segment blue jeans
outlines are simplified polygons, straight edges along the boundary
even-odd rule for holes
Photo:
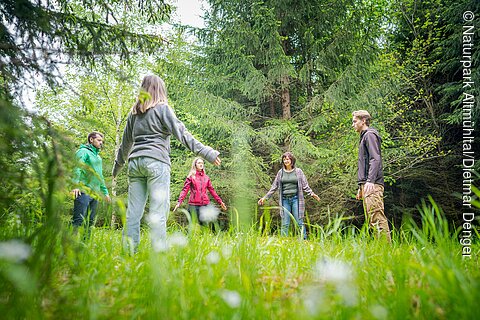
[[[170,166],[158,160],[148,157],[139,157],[129,160],[128,171],[129,180],[128,195],[128,204],[126,216],[126,235],[133,243],[135,251],[140,241],[140,223],[144,213],[147,197],[150,196],[149,214],[147,220],[151,229],[150,233],[152,242],[154,249],[161,249],[165,248],[166,242],[166,226],[167,218],[170,207]]]
[[[85,222],[87,227],[88,227],[94,224],[94,220],[96,215],[96,212],[98,201],[87,194],[82,192],[74,201],[73,215],[73,219],[72,223],[74,227],[81,227]]]
[[[289,228],[291,218],[290,214],[292,214],[296,221],[299,229],[304,239],[306,239],[306,234],[304,228],[303,219],[299,219],[298,196],[294,195],[296,196],[291,197],[287,197],[283,196],[282,199],[283,212],[281,232],[281,236],[287,236]]]

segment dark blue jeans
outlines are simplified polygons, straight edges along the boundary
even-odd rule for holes
[[[96,212],[98,201],[87,194],[82,192],[74,201],[73,217],[73,221],[72,223],[74,227],[79,227],[85,224],[89,227],[94,224],[94,220],[96,215]]]

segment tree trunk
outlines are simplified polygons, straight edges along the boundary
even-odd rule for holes
[[[284,75],[281,80],[281,84],[282,88],[281,89],[281,93],[282,111],[283,119],[290,119],[291,117],[290,92],[289,94],[289,80],[287,75]]]
[[[275,102],[273,94],[270,98],[269,104],[270,108],[270,116],[273,118],[275,118],[276,114],[275,109]]]

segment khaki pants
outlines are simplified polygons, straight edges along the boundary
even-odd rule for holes
[[[364,204],[364,208],[366,211],[369,222],[370,227],[376,231],[377,231],[377,235],[385,236],[388,242],[391,243],[391,239],[390,232],[388,224],[384,211],[384,204],[383,197],[384,187],[378,184],[374,184],[374,191],[369,194],[365,194],[364,189],[364,185],[361,185],[363,197]]]

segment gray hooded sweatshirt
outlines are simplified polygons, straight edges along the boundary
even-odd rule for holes
[[[123,135],[122,142],[118,151],[112,175],[116,176],[127,160],[137,157],[148,157],[153,158],[170,165],[170,137],[172,134],[184,145],[195,154],[200,156],[213,163],[218,156],[219,152],[210,147],[204,145],[194,138],[181,121],[176,116],[173,110],[166,104],[161,104],[149,109],[144,114],[129,114]]]

